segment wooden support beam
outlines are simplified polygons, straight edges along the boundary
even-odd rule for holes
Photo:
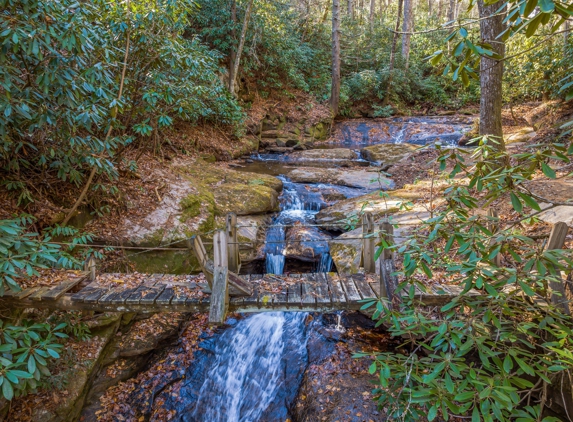
[[[549,286],[552,292],[551,295],[551,303],[560,307],[566,314],[570,315],[570,308],[567,299],[565,288],[566,281],[564,279],[562,282],[554,281],[550,281]],[[563,247],[569,228],[567,224],[563,222],[559,222],[554,225],[544,250],[551,250],[560,249]],[[559,294],[553,293],[558,292]]]
[[[95,258],[91,255],[85,260],[84,265],[84,271],[89,272],[89,280],[92,282],[96,280],[96,262]]]
[[[493,235],[499,231],[499,216],[497,211],[493,208],[489,208],[487,215],[489,220],[487,224],[489,230]],[[494,258],[493,262],[496,267],[501,267],[502,263],[501,262],[501,254],[498,253]],[[492,238],[490,242],[490,246],[496,242]]]
[[[374,236],[374,222],[373,217],[371,213],[365,213],[362,218],[362,234],[363,240],[362,257],[363,265],[365,272],[370,273],[375,273],[376,271],[374,259],[375,253],[375,249],[376,239]]]
[[[226,227],[228,243],[229,271],[234,272],[238,274],[240,271],[241,264],[240,260],[238,238],[237,229],[237,217],[235,213],[228,213],[226,221]]]
[[[201,238],[199,235],[196,235],[191,238],[193,250],[197,258],[200,265],[209,285],[209,287],[212,291],[213,285],[213,269],[208,267],[208,259],[206,251]]]
[[[213,282],[210,305],[209,318],[209,324],[216,325],[220,325],[224,323],[228,309],[229,303],[228,265],[228,242],[227,235],[225,231],[220,230],[215,233],[214,240],[214,265]]]
[[[379,257],[380,273],[380,297],[388,300],[390,304],[391,304],[396,295],[397,278],[392,274],[396,271],[394,261],[393,251],[385,247]],[[394,228],[388,219],[384,219],[380,225],[380,232],[385,242],[391,247],[394,243]]]

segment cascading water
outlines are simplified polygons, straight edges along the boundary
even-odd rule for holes
[[[288,417],[286,404],[294,399],[307,360],[306,341],[305,313],[289,313],[278,312],[256,314],[241,321],[234,327],[225,331],[217,340],[211,349],[216,359],[200,387],[193,410],[182,416],[181,420],[197,422],[208,421],[244,422],[261,421],[283,421]]]
[[[286,261],[285,253],[286,245],[286,226],[291,226],[299,222],[303,224],[313,224],[315,214],[326,205],[322,197],[319,193],[308,190],[304,185],[293,183],[283,176],[278,176],[283,182],[283,191],[280,198],[281,210],[278,216],[273,219],[272,225],[267,232],[266,237],[265,258],[266,256],[266,272],[272,274],[283,274]],[[316,243],[316,251],[321,255],[315,269],[319,272],[329,272],[332,265],[332,259],[328,251],[328,246],[326,242]]]

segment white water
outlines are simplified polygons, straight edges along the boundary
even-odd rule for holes
[[[193,420],[213,422],[246,422],[259,421],[263,413],[274,401],[280,388],[284,386],[284,368],[281,362],[289,346],[288,353],[298,353],[301,360],[306,358],[306,338],[303,322],[307,313],[289,313],[278,312],[256,314],[239,322],[236,326],[222,334],[214,350],[217,359],[212,370],[208,373],[198,395],[197,404],[193,413]]]
[[[286,226],[291,225],[296,222],[314,224],[314,217],[325,204],[320,194],[306,189],[304,185],[293,183],[283,176],[278,176],[283,182],[284,187],[280,199],[281,207],[281,211],[277,217],[273,219],[273,225],[278,226],[284,225]],[[265,254],[266,259],[265,266],[266,272],[270,274],[283,274],[285,266],[286,260],[284,253],[286,248],[286,229],[283,227],[271,227],[267,232]],[[318,243],[314,245],[318,255],[320,253],[320,259],[316,266],[318,272],[328,272],[332,266],[332,259],[328,251],[328,245],[326,242]]]

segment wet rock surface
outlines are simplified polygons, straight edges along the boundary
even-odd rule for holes
[[[329,253],[328,240],[332,237],[314,227],[304,227],[301,223],[297,223],[286,232],[286,247],[283,254],[288,259],[296,259],[301,261],[314,262],[318,262],[323,254]]]
[[[299,183],[327,183],[363,189],[369,191],[379,189],[387,190],[393,188],[393,181],[378,173],[377,169],[350,169],[328,168],[308,168],[298,168],[288,173],[288,177],[294,182]]]
[[[315,329],[310,332],[307,348],[309,363],[296,402],[292,409],[294,422],[337,421],[359,422],[383,420],[382,415],[371,395],[374,377],[367,372],[371,362],[369,358],[356,359],[351,356],[366,349],[380,351],[388,348],[388,338],[382,329],[375,329],[372,321],[357,312],[342,315],[341,322],[344,332],[336,330],[337,314],[316,315]]]
[[[361,151],[362,158],[382,167],[383,169],[387,169],[398,162],[407,159],[412,153],[416,151],[419,147],[409,144],[380,144],[364,148]]]

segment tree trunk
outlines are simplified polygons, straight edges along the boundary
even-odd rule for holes
[[[340,0],[333,0],[332,3],[332,73],[331,94],[330,103],[333,115],[335,117],[338,113],[340,94]]]
[[[249,0],[245,14],[240,40],[235,59],[233,67],[233,77],[230,81],[229,90],[235,96],[235,91],[236,81],[239,69],[240,60],[244,46],[246,35],[247,30],[252,8],[253,0]]]
[[[404,17],[402,41],[402,55],[405,61],[405,69],[407,70],[409,65],[410,45],[411,38],[411,34],[413,27],[413,6],[414,0],[404,0]]]
[[[392,83],[393,77],[393,73],[395,62],[395,56],[400,26],[402,12],[403,0],[398,0],[398,10],[397,17],[393,39],[391,49],[388,80],[386,86],[386,90],[382,105],[383,106],[388,105]]]
[[[428,5],[428,16],[431,17],[432,15],[432,11],[433,13],[432,7],[433,5],[432,0],[429,0],[427,1]]]
[[[232,85],[231,81],[235,80],[234,79],[234,66],[236,58],[236,31],[235,29],[237,21],[237,17],[236,0],[231,0],[231,5],[230,10],[232,26],[231,31],[232,44],[230,53],[229,70],[229,76],[228,87],[231,92]]]
[[[443,13],[443,1],[445,0],[438,0],[438,20],[441,20]]]
[[[481,90],[480,107],[480,123],[479,132],[481,136],[488,135],[499,137],[499,150],[505,150],[505,145],[503,141],[502,122],[501,118],[502,102],[502,83],[504,62],[493,59],[482,54],[480,65],[480,86]],[[478,0],[478,4],[480,19],[480,31],[482,41],[491,45],[494,51],[503,57],[505,53],[505,43],[496,37],[504,30],[503,20],[505,15],[501,14],[494,15],[503,4],[503,0],[501,0],[493,4],[485,4],[485,0]]]
[[[450,22],[454,20],[455,6],[455,0],[450,0],[449,3],[448,13],[447,17],[449,23]]]
[[[370,26],[370,30],[372,33],[373,29],[374,22],[375,8],[375,0],[370,0],[369,22]]]
[[[325,9],[320,20],[320,25],[324,24],[325,23],[328,16],[328,13],[330,9],[330,0],[328,0],[325,5]]]
[[[347,0],[347,11],[348,17],[349,15],[352,20],[354,17],[354,13],[353,0]]]

